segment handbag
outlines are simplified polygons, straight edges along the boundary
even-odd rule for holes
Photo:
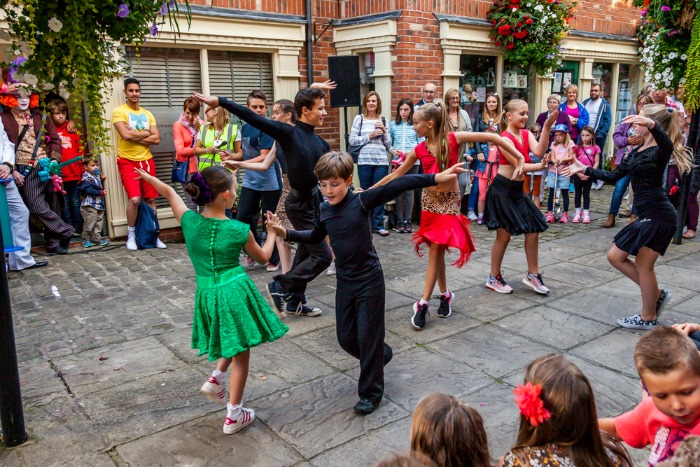
[[[351,155],[354,163],[357,164],[358,162],[361,149],[365,144],[360,144],[358,145],[347,145],[347,153]],[[361,120],[360,118],[359,132],[359,136],[361,136],[362,127],[363,123],[363,116],[364,115],[360,114]]]
[[[174,157],[171,178],[172,182],[181,183],[186,183],[187,179],[189,163],[189,157],[184,161],[180,162]],[[194,147],[195,140],[194,137],[190,147]]]

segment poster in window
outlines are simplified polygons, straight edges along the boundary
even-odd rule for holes
[[[562,92],[562,73],[560,72],[554,72],[554,77],[552,91],[554,93],[558,93]]]
[[[563,72],[562,88],[565,90],[572,82],[572,73],[570,72],[565,72],[564,74]]]
[[[476,88],[477,102],[484,102],[486,97],[486,87],[478,87]]]
[[[517,87],[520,88],[527,88],[527,75],[517,75]]]
[[[514,88],[517,87],[517,73],[515,72],[507,72],[509,73],[505,73],[505,80],[504,87],[510,88]]]

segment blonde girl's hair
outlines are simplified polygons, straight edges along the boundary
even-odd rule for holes
[[[490,115],[487,108],[487,103],[490,97],[494,97],[497,101],[497,106],[495,112],[494,121],[498,120],[499,117],[502,113],[502,106],[500,96],[496,93],[488,93],[485,99],[482,112],[482,118],[485,124],[489,121]],[[501,126],[502,132],[506,128]]]
[[[673,156],[676,164],[682,173],[689,173],[693,165],[692,152],[685,145],[684,136],[679,121],[679,114],[675,109],[669,108],[662,104],[654,104],[650,105],[645,105],[641,110],[645,115],[653,120],[665,130],[674,145]]]
[[[569,146],[571,139],[570,134],[567,132],[565,132],[565,139],[563,143],[561,144],[565,147]],[[552,145],[558,144],[556,138],[556,133],[552,142]]]
[[[507,113],[514,112],[518,108],[523,106],[528,108],[528,104],[524,100],[518,99],[510,99],[505,105],[501,114],[500,123],[500,127],[499,127],[501,131],[506,131],[508,127]]]
[[[209,124],[210,130],[215,130],[222,131],[230,122],[229,112],[222,107],[217,107],[215,110],[216,113],[212,120]]]
[[[529,465],[527,458],[527,449],[554,443],[572,460],[574,465],[594,467],[612,467],[618,464],[605,453],[607,449],[615,455],[623,467],[632,467],[633,465],[625,448],[608,437],[604,437],[599,430],[596,408],[593,390],[588,379],[577,366],[560,354],[547,354],[536,359],[526,366],[524,382],[539,386],[544,407],[551,413],[551,418],[536,426],[532,425],[524,415],[520,415],[520,425],[516,443],[510,452],[525,465]]]
[[[367,106],[367,102],[370,97],[375,96],[377,100],[377,108],[376,112],[378,116],[381,116],[382,110],[382,106],[381,99],[379,95],[376,91],[370,91],[364,96],[362,104],[362,115],[367,116],[368,111]]]
[[[436,158],[438,165],[439,171],[444,171],[449,167],[450,153],[450,149],[447,140],[448,136],[451,131],[449,124],[449,118],[447,108],[447,104],[442,101],[437,103],[429,103],[421,105],[415,112],[419,119],[426,121],[434,121],[434,126],[432,132],[428,139],[437,143],[439,154]]]
[[[488,467],[490,463],[487,437],[482,418],[475,409],[453,396],[440,393],[434,393],[424,397],[418,404],[414,413],[411,429],[411,455],[419,453],[428,457],[439,466],[450,467],[464,466],[483,467]]]

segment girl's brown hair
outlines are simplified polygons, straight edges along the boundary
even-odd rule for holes
[[[192,97],[188,97],[184,102],[183,105],[183,111],[188,109],[191,113],[196,115],[200,113],[201,106],[200,102],[196,99]]]
[[[362,104],[362,114],[366,117],[368,112],[367,107],[367,102],[370,97],[376,96],[377,102],[377,107],[376,114],[381,117],[382,107],[381,99],[379,95],[376,91],[370,91],[364,96]]]
[[[592,136],[592,144],[595,145],[595,131],[592,126],[586,125],[581,129],[579,134],[583,133],[584,131],[590,133]],[[580,136],[579,137],[578,146],[579,149],[583,149],[584,145],[583,140]]]
[[[273,109],[276,105],[284,113],[291,113],[291,122],[294,124],[297,120],[297,115],[296,110],[292,101],[288,99],[281,99],[273,103]]]
[[[513,112],[518,108],[522,106],[528,107],[528,103],[523,100],[519,99],[511,99],[504,105],[500,120],[500,125],[499,127],[500,131],[506,131],[508,127],[508,123],[507,114]]]
[[[674,145],[673,156],[676,164],[682,173],[689,173],[693,166],[692,153],[685,145],[683,132],[679,120],[679,114],[673,108],[669,108],[662,104],[654,104],[650,105],[645,105],[642,109],[645,115],[653,120],[665,130]]]
[[[402,120],[400,114],[400,108],[404,105],[409,106],[410,110],[409,115],[407,121],[410,125],[413,122],[414,106],[413,102],[411,98],[403,98],[398,103],[396,108],[396,112],[395,123],[400,125]]]
[[[235,179],[232,172],[227,168],[220,166],[211,166],[206,168],[199,173],[194,175],[192,180],[185,185],[185,191],[191,196],[193,201],[199,206],[203,206],[214,201],[218,195],[226,191],[230,190]]]
[[[516,442],[511,453],[525,465],[529,465],[525,453],[526,449],[555,443],[572,461],[574,465],[593,467],[612,467],[618,464],[606,454],[606,449],[614,454],[623,466],[634,466],[624,447],[608,438],[603,438],[599,430],[596,407],[593,390],[588,379],[577,366],[559,354],[548,354],[534,360],[526,366],[524,382],[528,382],[541,387],[541,398],[545,407],[551,414],[551,418],[534,427],[524,415],[520,415],[520,426]]]
[[[450,149],[447,140],[448,136],[451,131],[449,124],[449,117],[447,111],[447,104],[438,102],[439,103],[429,103],[421,105],[414,114],[420,119],[426,121],[434,121],[433,133],[426,139],[437,143],[439,153],[436,159],[438,165],[439,171],[443,171],[448,168],[450,157]]]
[[[497,106],[495,111],[495,115],[493,116],[494,122],[499,118],[503,111],[500,97],[497,93],[488,93],[485,99],[482,112],[482,118],[484,123],[487,123],[491,117],[489,113],[486,105],[490,97],[494,97],[497,101]],[[500,126],[501,130],[504,131],[505,127]]]
[[[482,418],[476,410],[453,396],[440,393],[433,393],[421,399],[414,413],[411,430],[411,453],[419,453],[427,456],[440,467],[456,467],[460,466],[487,467],[491,464],[486,433],[483,426]]]

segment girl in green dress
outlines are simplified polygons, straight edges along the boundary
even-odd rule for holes
[[[262,249],[255,241],[248,225],[226,217],[225,211],[232,208],[236,197],[236,181],[232,171],[220,166],[212,166],[193,176],[185,188],[199,206],[205,206],[200,215],[190,210],[173,188],[145,172],[137,169],[138,176],[152,185],[170,203],[174,216],[181,224],[187,250],[195,270],[197,287],[195,297],[191,347],[199,350],[199,355],[207,354],[210,361],[217,360],[216,369],[202,387],[201,392],[212,401],[222,404],[226,403],[224,383],[226,371],[232,362],[233,366],[230,378],[228,410],[223,429],[225,434],[233,434],[253,422],[255,418],[254,410],[242,407],[242,399],[249,368],[250,348],[282,337],[288,330],[262,297],[239,263],[241,248],[260,264],[267,262],[274,248],[278,219],[271,212],[266,213],[268,235]]]

